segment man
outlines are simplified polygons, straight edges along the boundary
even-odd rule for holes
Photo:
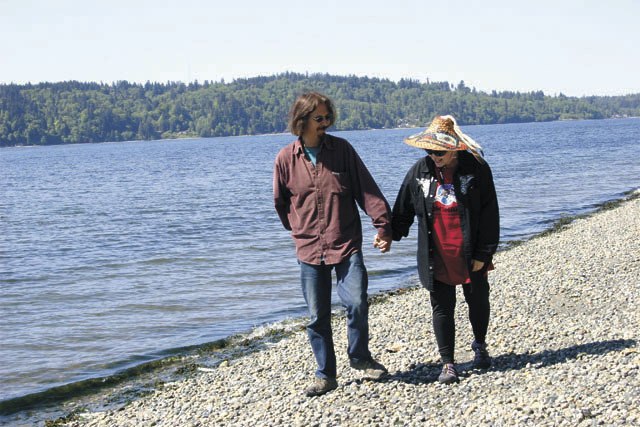
[[[309,310],[310,319],[307,330],[311,346],[318,365],[315,381],[305,391],[307,396],[321,395],[337,388],[336,373],[336,362],[331,326],[331,270],[335,271],[338,294],[347,311],[348,354],[352,368],[364,371],[366,377],[374,379],[382,377],[388,370],[373,359],[368,347],[368,278],[362,255],[362,231],[358,204],[370,218],[378,231],[373,244],[383,252],[387,252],[391,245],[390,207],[368,170],[354,149],[346,140],[327,134],[326,129],[332,125],[335,117],[333,103],[328,97],[316,92],[302,94],[294,103],[289,114],[289,129],[299,138],[279,151],[275,161],[273,186],[275,207],[283,226],[291,232],[301,270],[302,291]]]

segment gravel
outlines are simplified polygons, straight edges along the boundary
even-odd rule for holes
[[[121,406],[104,411],[87,410],[56,423],[71,426],[391,426],[432,425],[453,426],[504,426],[525,425],[548,426],[640,425],[640,198],[634,197],[613,208],[574,221],[558,230],[498,253],[494,262],[497,269],[490,273],[492,313],[487,343],[495,364],[487,371],[472,370],[471,332],[461,288],[458,292],[456,357],[461,377],[460,383],[446,386],[436,382],[441,367],[431,324],[431,311],[427,292],[412,281],[405,289],[372,298],[370,313],[371,351],[389,370],[389,377],[379,381],[365,381],[347,364],[345,319],[341,310],[334,314],[333,324],[338,366],[338,389],[321,397],[306,398],[302,391],[313,380],[315,362],[300,319],[290,325],[286,335],[269,339],[269,332],[261,331],[263,338],[242,349],[200,358],[188,375],[174,382],[169,382]]]

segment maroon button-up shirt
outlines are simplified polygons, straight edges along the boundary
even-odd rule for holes
[[[317,157],[316,166],[306,157],[300,140],[295,141],[280,150],[275,161],[273,183],[275,208],[285,229],[290,230],[295,243],[297,256],[300,261],[310,264],[338,264],[362,248],[362,228],[357,205],[372,219],[373,224],[381,236],[391,236],[391,215],[389,205],[365,165],[352,146],[343,139],[325,133]]]

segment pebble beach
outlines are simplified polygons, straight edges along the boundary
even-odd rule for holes
[[[441,368],[432,327],[428,292],[412,282],[406,288],[370,298],[370,348],[374,357],[388,368],[390,374],[382,380],[362,380],[361,373],[349,367],[346,351],[346,325],[342,310],[334,312],[333,327],[338,366],[338,389],[323,396],[306,398],[302,391],[314,379],[315,363],[303,326],[305,319],[293,319],[276,332],[257,331],[232,349],[215,350],[217,356],[192,359],[188,372],[177,380],[159,383],[153,390],[107,410],[84,409],[48,424],[75,426],[463,426],[545,426],[640,425],[640,197],[634,197],[498,253],[494,261],[496,269],[490,274],[492,313],[487,341],[494,365],[489,370],[472,370],[471,332],[462,291],[458,289],[456,359],[462,380],[458,384],[442,385],[436,381]],[[368,257],[367,264],[375,263],[375,257]]]

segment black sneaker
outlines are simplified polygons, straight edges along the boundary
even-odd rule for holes
[[[454,364],[452,363],[444,363],[442,371],[438,378],[438,382],[445,384],[450,384],[459,382],[458,373]]]
[[[305,389],[305,393],[307,397],[319,396],[336,389],[338,385],[335,378],[315,378],[314,383],[310,386]]]
[[[474,341],[471,346],[472,350],[474,351],[473,368],[478,369],[487,369],[491,366],[492,362],[488,352],[486,343],[479,343]]]
[[[354,369],[364,371],[364,377],[368,379],[380,379],[388,373],[387,369],[380,363],[372,359],[368,360],[358,361],[350,360],[350,366]]]

